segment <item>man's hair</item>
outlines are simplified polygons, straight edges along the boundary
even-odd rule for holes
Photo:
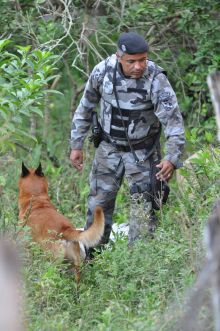
[[[118,56],[121,57],[125,54],[126,54],[126,53],[122,51],[122,50],[118,48],[117,51]]]

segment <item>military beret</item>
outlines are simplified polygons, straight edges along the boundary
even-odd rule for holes
[[[118,46],[119,50],[128,54],[132,54],[143,53],[148,52],[149,48],[147,43],[143,37],[137,33],[135,32],[125,32],[127,33],[122,33],[119,37],[118,42]]]

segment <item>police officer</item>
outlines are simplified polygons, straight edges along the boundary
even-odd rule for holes
[[[83,168],[83,142],[91,125],[92,111],[100,103],[99,125],[102,131],[101,141],[95,155],[90,176],[90,192],[88,198],[88,208],[86,228],[92,224],[94,206],[99,205],[103,207],[105,215],[105,231],[102,240],[103,245],[108,242],[112,226],[112,217],[115,205],[116,196],[124,177],[128,180],[131,199],[129,234],[129,244],[133,244],[134,240],[147,237],[150,232],[154,232],[157,221],[153,207],[155,203],[152,188],[156,181],[160,183],[166,183],[171,177],[175,168],[181,165],[180,159],[185,141],[183,122],[175,94],[169,82],[163,69],[148,59],[148,44],[142,36],[135,32],[127,32],[120,35],[118,41],[118,49],[116,54],[112,55],[95,66],[89,78],[79,105],[74,114],[71,133],[71,150],[70,159],[73,165],[79,172]],[[161,126],[163,127],[166,140],[165,147],[165,156],[161,160],[160,143]]]

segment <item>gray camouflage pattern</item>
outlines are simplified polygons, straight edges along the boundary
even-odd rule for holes
[[[134,240],[142,238],[147,238],[148,234],[148,225],[149,213],[153,207],[150,201],[150,192],[148,192],[150,181],[150,170],[151,164],[149,159],[141,164],[135,164],[133,160],[133,154],[130,152],[118,152],[115,147],[103,140],[97,149],[90,174],[90,191],[88,199],[88,208],[86,228],[87,228],[93,223],[93,211],[96,205],[102,206],[105,214],[105,232],[101,243],[104,244],[108,242],[112,226],[112,218],[115,205],[115,201],[117,193],[121,185],[124,176],[128,182],[131,191],[134,185],[138,187],[141,192],[137,193],[131,195],[130,224],[129,229],[129,243],[131,244]],[[147,149],[137,150],[137,155],[141,160],[147,152]],[[152,161],[156,162],[159,160],[159,156],[156,151],[152,156]]]
[[[164,159],[168,160],[174,164],[177,168],[181,165],[180,159],[185,141],[184,128],[182,118],[177,101],[175,93],[162,69],[153,62],[148,60],[147,67],[143,75],[140,79],[134,79],[126,78],[122,73],[118,65],[116,76],[116,87],[119,99],[119,104],[122,109],[129,109],[133,115],[128,130],[129,137],[132,143],[137,143],[155,134],[159,131],[159,123],[163,124],[164,133],[166,138]],[[100,102],[100,122],[103,130],[108,136],[110,132],[112,116],[112,107],[117,107],[113,91],[113,73],[116,63],[116,55],[112,56],[96,65],[91,74],[85,88],[83,96],[75,112],[72,123],[71,138],[71,149],[82,149],[85,138],[91,126],[91,117],[92,111]],[[117,144],[126,145],[128,141],[120,141],[113,139]]]
[[[93,211],[96,205],[103,206],[105,217],[105,231],[101,243],[107,243],[110,235],[116,196],[125,176],[127,180],[131,191],[127,193],[131,195],[130,223],[129,230],[129,243],[131,244],[134,240],[147,237],[149,218],[152,207],[149,197],[150,193],[150,169],[152,160],[157,161],[161,159],[159,147],[152,155],[150,160],[145,158],[150,149],[135,150],[138,160],[146,160],[140,164],[135,163],[133,154],[129,152],[120,152],[111,144],[102,141],[96,151],[90,175],[90,192],[88,198],[88,208],[86,228],[91,225],[93,218]],[[132,144],[143,141],[159,132],[161,122],[166,139],[165,148],[165,155],[163,159],[169,160],[178,168],[181,164],[180,159],[185,142],[184,127],[176,96],[163,70],[152,61],[148,61],[147,67],[141,79],[131,79],[124,76],[118,64],[116,75],[116,86],[120,107],[129,111],[130,119],[128,126],[128,135]],[[126,139],[109,136],[112,128],[113,107],[117,107],[113,89],[113,76],[117,57],[113,55],[95,66],[89,78],[79,105],[73,117],[71,135],[71,149],[82,149],[85,138],[91,126],[91,120],[92,110],[100,104],[99,121],[104,132],[114,143],[121,145],[128,145]],[[134,185],[139,188],[139,193],[131,194]]]

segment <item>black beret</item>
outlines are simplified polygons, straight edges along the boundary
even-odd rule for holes
[[[123,33],[119,36],[118,43],[118,48],[122,51],[126,53],[131,54],[143,53],[148,52],[149,48],[147,43],[143,37],[137,33],[135,32],[125,32],[127,33]]]

